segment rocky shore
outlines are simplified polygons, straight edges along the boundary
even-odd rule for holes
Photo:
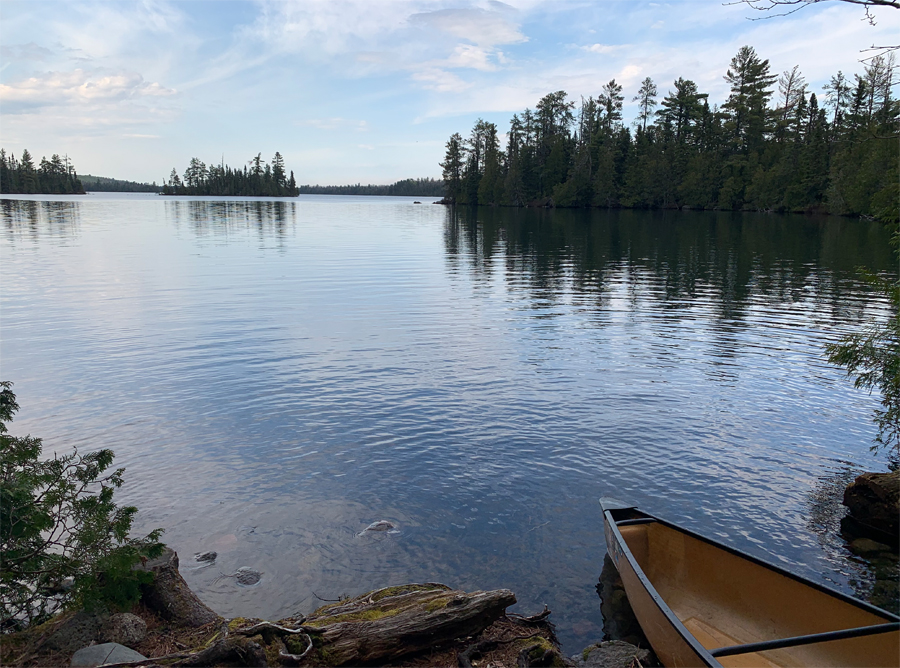
[[[320,607],[307,616],[296,616],[274,621],[247,618],[223,619],[193,594],[178,571],[178,555],[169,549],[159,558],[141,566],[155,574],[154,582],[143,589],[140,603],[130,612],[110,613],[80,611],[65,613],[37,627],[0,637],[0,666],[105,666],[119,668],[143,666],[396,666],[525,668],[531,666],[579,666],[595,668],[631,668],[652,665],[650,652],[623,641],[598,642],[569,659],[561,653],[547,609],[530,617],[505,612],[517,600],[510,590],[463,592],[438,583],[417,583],[379,589]]]

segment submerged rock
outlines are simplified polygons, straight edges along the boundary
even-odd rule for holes
[[[217,552],[213,551],[205,551],[207,552],[196,553],[194,556],[195,561],[203,563],[211,563],[215,561],[217,557]]]
[[[396,525],[390,521],[384,520],[379,520],[371,524],[357,535],[363,535],[369,532],[385,532],[397,529]]]
[[[233,574],[238,584],[245,586],[251,586],[260,582],[261,578],[261,573],[249,567],[241,567]]]

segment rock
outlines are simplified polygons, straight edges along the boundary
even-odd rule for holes
[[[143,619],[131,613],[118,613],[109,617],[101,626],[98,639],[105,643],[113,643],[133,647],[143,641],[147,633],[147,626]]]
[[[234,576],[238,584],[245,586],[252,586],[258,583],[261,579],[261,573],[249,567],[241,567],[235,572]]]
[[[894,546],[900,541],[900,470],[888,473],[863,473],[845,490],[843,502],[849,509],[849,515],[867,536]]]
[[[389,521],[385,520],[381,520],[372,523],[357,535],[363,535],[368,532],[384,532],[396,529],[396,525]]]
[[[108,664],[147,660],[146,657],[129,648],[117,643],[106,643],[85,647],[76,651],[72,657],[70,665],[74,668],[78,667],[91,668]]]
[[[882,543],[864,537],[853,540],[848,546],[850,550],[859,555],[871,555],[876,553],[890,551],[890,547]]]
[[[596,644],[588,647],[581,654],[572,657],[575,666],[579,668],[631,668],[637,659],[640,665],[646,665],[650,659],[649,651],[619,640],[613,640]]]
[[[209,551],[205,552],[194,554],[195,561],[199,562],[210,563],[215,561],[217,557],[217,552],[213,551]]]
[[[150,608],[166,619],[182,626],[198,627],[218,619],[218,615],[203,603],[190,589],[178,571],[178,555],[170,548],[166,548],[161,556],[134,567],[153,572],[156,577],[152,584],[142,586],[143,595],[142,600]]]
[[[48,637],[46,644],[49,648],[66,653],[74,652],[96,640],[104,619],[98,615],[81,611],[68,618]]]

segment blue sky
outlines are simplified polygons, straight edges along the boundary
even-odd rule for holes
[[[267,160],[279,150],[300,183],[388,183],[404,177],[439,176],[444,144],[451,132],[467,133],[478,116],[497,123],[504,132],[512,113],[533,106],[545,93],[565,89],[573,100],[596,94],[611,77],[623,84],[629,101],[646,75],[654,78],[663,94],[678,76],[693,79],[714,103],[724,101],[728,89],[722,78],[734,53],[745,43],[754,46],[777,74],[797,64],[816,94],[834,72],[861,73],[860,50],[875,44],[895,44],[900,33],[900,11],[885,8],[875,12],[877,26],[868,24],[860,7],[840,2],[821,2],[787,17],[749,21],[759,15],[745,5],[726,5],[714,0],[681,0],[676,2],[533,0],[502,2],[344,0],[65,2],[3,0],[0,4],[0,145],[19,154],[24,147],[38,156],[67,152],[80,172],[145,181],[161,181],[175,166],[181,173],[191,157],[238,166],[260,151]],[[635,116],[634,104],[627,105],[626,120]]]

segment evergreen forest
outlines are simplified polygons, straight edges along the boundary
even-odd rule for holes
[[[241,169],[234,169],[224,164],[208,166],[197,158],[192,158],[182,178],[174,168],[160,191],[161,195],[205,195],[220,196],[293,197],[299,194],[293,171],[287,176],[283,157],[276,151],[271,164],[263,161],[259,153]]]
[[[334,186],[304,185],[299,187],[300,194],[351,195],[404,196],[441,197],[444,193],[444,184],[442,180],[430,178],[411,178],[401,180],[389,185],[363,185],[359,184],[353,185]]]
[[[151,184],[85,174],[80,177],[85,189],[90,192],[134,192],[157,193],[162,189],[155,182]]]
[[[85,194],[84,187],[68,157],[61,157],[55,153],[49,160],[44,156],[36,168],[33,157],[27,149],[23,150],[21,159],[17,160],[13,153],[7,154],[4,149],[0,149],[0,194]]]
[[[863,61],[861,73],[849,77],[839,70],[818,95],[810,90],[798,66],[777,76],[751,46],[743,46],[731,61],[724,76],[731,89],[726,101],[716,104],[693,81],[679,77],[665,95],[648,76],[631,98],[640,110],[632,127],[624,125],[622,112],[627,93],[613,78],[596,97],[582,98],[578,109],[563,90],[551,93],[510,121],[506,150],[501,150],[497,125],[478,119],[468,140],[456,133],[447,141],[443,170],[446,203],[519,206],[673,208],[813,212],[868,216],[891,220],[898,218],[898,121],[900,104],[892,98],[895,64],[892,52]]]

